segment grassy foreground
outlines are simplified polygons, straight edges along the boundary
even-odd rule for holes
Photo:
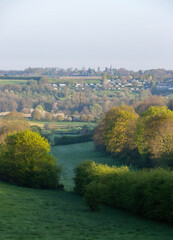
[[[70,192],[40,190],[17,187],[2,183],[0,183],[0,239],[5,240],[9,239],[16,240],[34,240],[38,239],[47,240],[123,240],[172,240],[173,230],[170,226],[149,221],[136,217],[126,212],[102,206],[100,212],[96,213],[92,213],[85,205],[82,198]]]
[[[173,230],[171,226],[150,221],[137,217],[127,212],[120,210],[111,208],[107,206],[101,206],[100,211],[92,213],[83,201],[81,197],[72,192],[43,190],[24,188],[10,185],[4,183],[0,183],[0,240],[80,240],[172,240]],[[92,142],[76,144],[54,147],[52,149],[52,153],[56,155],[59,163],[64,167],[64,175],[63,182],[67,190],[72,190],[74,185],[73,180],[74,174],[73,169],[82,161],[86,159],[91,159],[97,162],[109,163],[111,166],[114,162],[113,159],[100,153],[94,151],[94,147]]]
[[[57,158],[58,164],[60,164],[63,168],[62,182],[65,186],[65,190],[69,191],[73,190],[74,186],[74,180],[73,182],[74,174],[74,169],[82,162],[86,160],[92,160],[96,162],[112,165],[115,164],[115,160],[113,159],[109,156],[103,153],[95,151],[93,142],[88,142],[84,143],[74,144],[68,145],[54,146],[51,151],[53,155]]]

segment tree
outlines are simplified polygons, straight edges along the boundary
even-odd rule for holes
[[[44,110],[42,105],[37,105],[35,109],[37,109],[41,111],[42,113]]]
[[[94,131],[94,135],[93,138],[95,146],[96,149],[100,151],[104,151],[106,149],[105,146],[103,138],[104,130],[105,132],[104,118],[102,118],[99,123],[96,127]]]
[[[44,120],[46,121],[50,121],[51,123],[52,119],[52,114],[48,112],[45,112],[45,115]]]
[[[9,133],[12,134],[15,132],[18,132],[24,130],[29,129],[29,124],[27,120],[25,120],[21,113],[13,112],[8,114],[1,119],[0,120],[0,143],[2,143],[4,142],[6,137]]]
[[[172,112],[173,110],[173,99],[169,100],[169,102],[167,104],[168,110],[169,108]]]
[[[102,108],[99,104],[95,104],[90,107],[90,111],[93,116],[100,116],[102,112]]]
[[[39,83],[44,84],[49,84],[50,83],[50,79],[46,76],[42,76],[39,81]]]
[[[39,120],[38,121],[40,120],[42,115],[40,110],[39,109],[35,109],[32,114],[32,118],[35,120]]]
[[[38,188],[57,188],[59,185],[59,179],[60,169],[57,165],[56,161],[53,155],[49,154],[50,150],[50,146],[47,140],[39,135],[38,133],[27,130],[22,131],[12,135],[8,135],[5,142],[1,147],[0,173],[1,180],[7,181],[13,183],[24,186]]]
[[[134,141],[133,143],[134,132],[136,125],[136,121],[138,117],[133,108],[129,106],[125,105],[120,105],[122,106],[112,108],[112,109],[105,114],[104,121],[104,129],[103,140],[105,144],[106,148],[107,151],[115,154],[126,150],[131,150],[135,148]]]
[[[162,96],[152,95],[153,96],[149,96],[149,97],[144,99],[144,101],[137,103],[139,104],[135,107],[135,111],[139,114],[145,111],[152,106],[157,106],[161,107],[164,106],[164,98]]]
[[[137,145],[140,154],[149,155],[149,158],[154,158],[156,159],[161,157],[164,153],[168,154],[172,152],[173,150],[173,112],[167,109],[167,107],[161,107],[155,106],[157,107],[151,107],[146,111],[141,114],[140,117],[137,122],[137,125],[135,133],[135,141]]]
[[[97,147],[101,146],[102,149],[104,144],[107,151],[112,153],[115,154],[122,152],[122,151],[133,150],[135,147],[133,140],[134,133],[136,121],[138,117],[133,108],[129,106],[123,105],[122,105],[118,107],[114,107],[110,110],[104,115],[95,131],[94,138],[95,144],[96,142]]]
[[[109,81],[108,81],[106,73],[105,72],[102,76],[102,84],[105,90],[108,86],[109,84]]]

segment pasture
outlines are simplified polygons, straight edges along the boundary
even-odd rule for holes
[[[64,184],[66,192],[67,191],[72,191],[74,187],[74,180],[73,182],[74,174],[74,170],[82,161],[89,160],[93,160],[93,161],[107,164],[111,165],[115,164],[115,160],[113,159],[109,156],[103,153],[95,151],[93,142],[87,142],[85,143],[81,143],[68,145],[54,146],[51,151],[53,155],[57,158],[58,164],[62,166],[63,170],[62,179],[62,183]]]
[[[43,128],[45,124],[51,125],[49,126],[52,128],[56,128],[60,127],[58,128],[69,127],[81,127],[85,125],[88,125],[90,127],[94,127],[95,125],[95,123],[81,122],[56,122],[36,121],[32,120],[32,122],[30,119],[29,124],[32,125],[36,125]]]
[[[42,190],[19,187],[0,182],[0,240],[67,240],[172,240],[173,230],[171,226],[146,220],[121,210],[102,205],[99,212],[91,212],[80,196],[71,191],[74,185],[73,180],[74,174],[73,170],[79,163],[87,159],[91,159],[97,162],[107,163],[111,165],[115,163],[115,160],[101,153],[95,151],[92,141],[86,143],[74,144],[70,145],[53,147],[52,152],[56,157],[63,168],[64,175],[62,181],[65,185],[66,191],[60,191]]]
[[[6,85],[7,84],[16,84],[20,85],[27,84],[28,81],[24,79],[0,79],[0,84]]]
[[[81,197],[71,192],[41,190],[31,189],[14,186],[0,182],[0,239],[3,240],[70,240],[149,240],[172,240],[173,230],[170,226],[142,219],[124,211],[123,211],[105,206],[101,206],[100,212],[91,212],[88,207],[86,207]]]

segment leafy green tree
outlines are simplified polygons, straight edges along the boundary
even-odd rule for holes
[[[37,109],[41,111],[42,113],[44,110],[42,105],[37,105],[35,109]]]
[[[104,129],[103,140],[105,144],[106,148],[107,151],[113,153],[118,153],[128,149],[134,149],[135,146],[133,140],[134,132],[138,115],[137,115],[132,107],[124,105],[120,105],[122,106],[112,108],[112,109],[105,114],[104,121]]]
[[[90,109],[91,114],[95,116],[100,116],[102,112],[102,108],[99,104],[95,104],[91,106]]]
[[[140,117],[137,122],[137,127],[135,133],[135,141],[137,145],[140,154],[149,154],[150,158],[160,158],[164,153],[168,154],[172,152],[173,150],[173,112],[169,110],[168,110],[166,106],[162,107],[161,107],[155,106],[157,107],[151,107],[146,111],[141,114]]]
[[[32,114],[32,118],[35,120],[39,121],[40,120],[42,115],[40,110],[39,109],[35,109]]]
[[[133,108],[129,106],[123,105],[122,105],[118,107],[114,107],[110,110],[104,115],[95,131],[94,138],[94,140],[98,148],[99,144],[103,150],[103,145],[104,145],[107,151],[116,154],[126,150],[133,150],[135,147],[133,140],[136,121],[138,117]]]
[[[50,146],[47,140],[39,135],[38,133],[29,130],[25,130],[12,135],[8,135],[5,142],[1,147],[0,170],[0,176],[1,180],[6,181],[20,185],[29,187],[40,188],[57,188],[59,185],[60,168],[59,168],[53,155],[49,154],[50,150]]]

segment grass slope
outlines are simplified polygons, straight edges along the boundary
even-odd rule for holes
[[[73,177],[74,179],[74,168],[78,166],[82,161],[89,160],[93,160],[93,161],[111,165],[115,164],[115,160],[103,153],[95,151],[93,142],[88,142],[84,143],[74,144],[69,145],[57,146],[52,147],[52,153],[57,159],[59,164],[62,165],[63,169],[62,183],[65,185],[65,190],[69,191],[73,190],[74,184]]]
[[[145,220],[135,216],[127,212],[105,206],[101,206],[100,212],[93,213],[86,206],[81,197],[72,192],[56,191],[41,190],[18,187],[3,183],[0,183],[0,240],[58,240],[172,240],[173,232],[172,227],[167,225]],[[80,162],[86,159],[92,159],[98,162],[108,162],[111,166],[114,162],[112,159],[105,155],[94,151],[94,147],[92,142],[87,143],[75,144],[71,145],[53,147],[52,153],[56,154],[58,160],[63,166],[65,175],[63,180],[68,190],[72,189],[74,184],[72,180],[74,175],[73,170]]]
[[[150,221],[147,221],[120,210],[113,209],[102,205],[100,212],[96,213],[92,213],[85,205],[82,200],[82,198],[70,192],[40,190],[17,187],[2,183],[0,183],[0,240],[35,240],[39,239],[46,240],[122,240],[172,240],[173,230],[170,226],[164,225]]]

